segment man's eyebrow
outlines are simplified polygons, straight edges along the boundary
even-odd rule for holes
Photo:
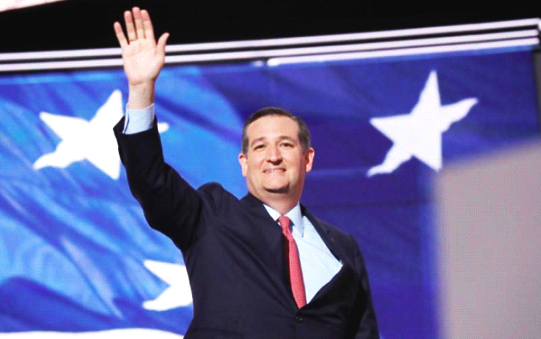
[[[257,142],[262,141],[266,139],[266,137],[258,137],[260,138],[253,139],[250,143],[250,145],[252,145]]]
[[[288,140],[294,142],[296,141],[296,139],[292,137],[285,135],[278,137],[278,141]],[[264,137],[261,137],[254,139],[250,142],[250,145],[252,145],[258,142],[267,140],[267,137],[263,136]]]

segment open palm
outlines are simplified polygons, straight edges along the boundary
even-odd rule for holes
[[[168,35],[167,33],[163,34],[156,43],[151,20],[147,11],[134,7],[131,13],[129,10],[124,13],[124,17],[126,26],[127,38],[124,34],[120,23],[115,22],[114,27],[118,41],[122,50],[122,56],[124,64],[124,68],[128,81],[131,86],[135,86],[155,81],[159,74],[164,64],[165,58],[165,46]]]

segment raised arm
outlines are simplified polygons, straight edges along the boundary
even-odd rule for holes
[[[165,46],[169,33],[163,33],[156,43],[152,23],[150,17],[147,11],[135,7],[130,11],[126,11],[124,15],[126,30],[126,36],[124,33],[121,25],[118,21],[114,23],[114,29],[121,48],[125,74],[127,76],[129,87],[128,108],[133,109],[138,109],[147,107],[154,102],[155,84],[157,78],[165,62]]]

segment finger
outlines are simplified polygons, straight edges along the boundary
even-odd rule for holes
[[[129,41],[133,41],[137,38],[134,26],[132,14],[129,10],[124,13],[125,22],[126,26],[127,36]]]
[[[114,28],[116,35],[118,41],[121,48],[123,48],[128,45],[128,43],[125,36],[120,23],[119,22],[115,22],[114,24]]]
[[[145,34],[141,15],[141,11],[138,7],[134,7],[133,10],[133,15],[134,19],[137,38],[141,39],[145,39]]]
[[[153,27],[150,17],[147,11],[142,9],[141,13],[141,17],[142,17],[145,34],[146,39],[153,39],[155,38],[154,34]]]
[[[165,55],[165,50],[166,42],[169,36],[169,33],[164,33],[159,39],[157,43],[157,50],[160,54]]]

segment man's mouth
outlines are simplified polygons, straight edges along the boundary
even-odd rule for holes
[[[275,168],[271,169],[267,169],[262,172],[266,173],[276,173],[285,172],[285,169],[281,168]]]

